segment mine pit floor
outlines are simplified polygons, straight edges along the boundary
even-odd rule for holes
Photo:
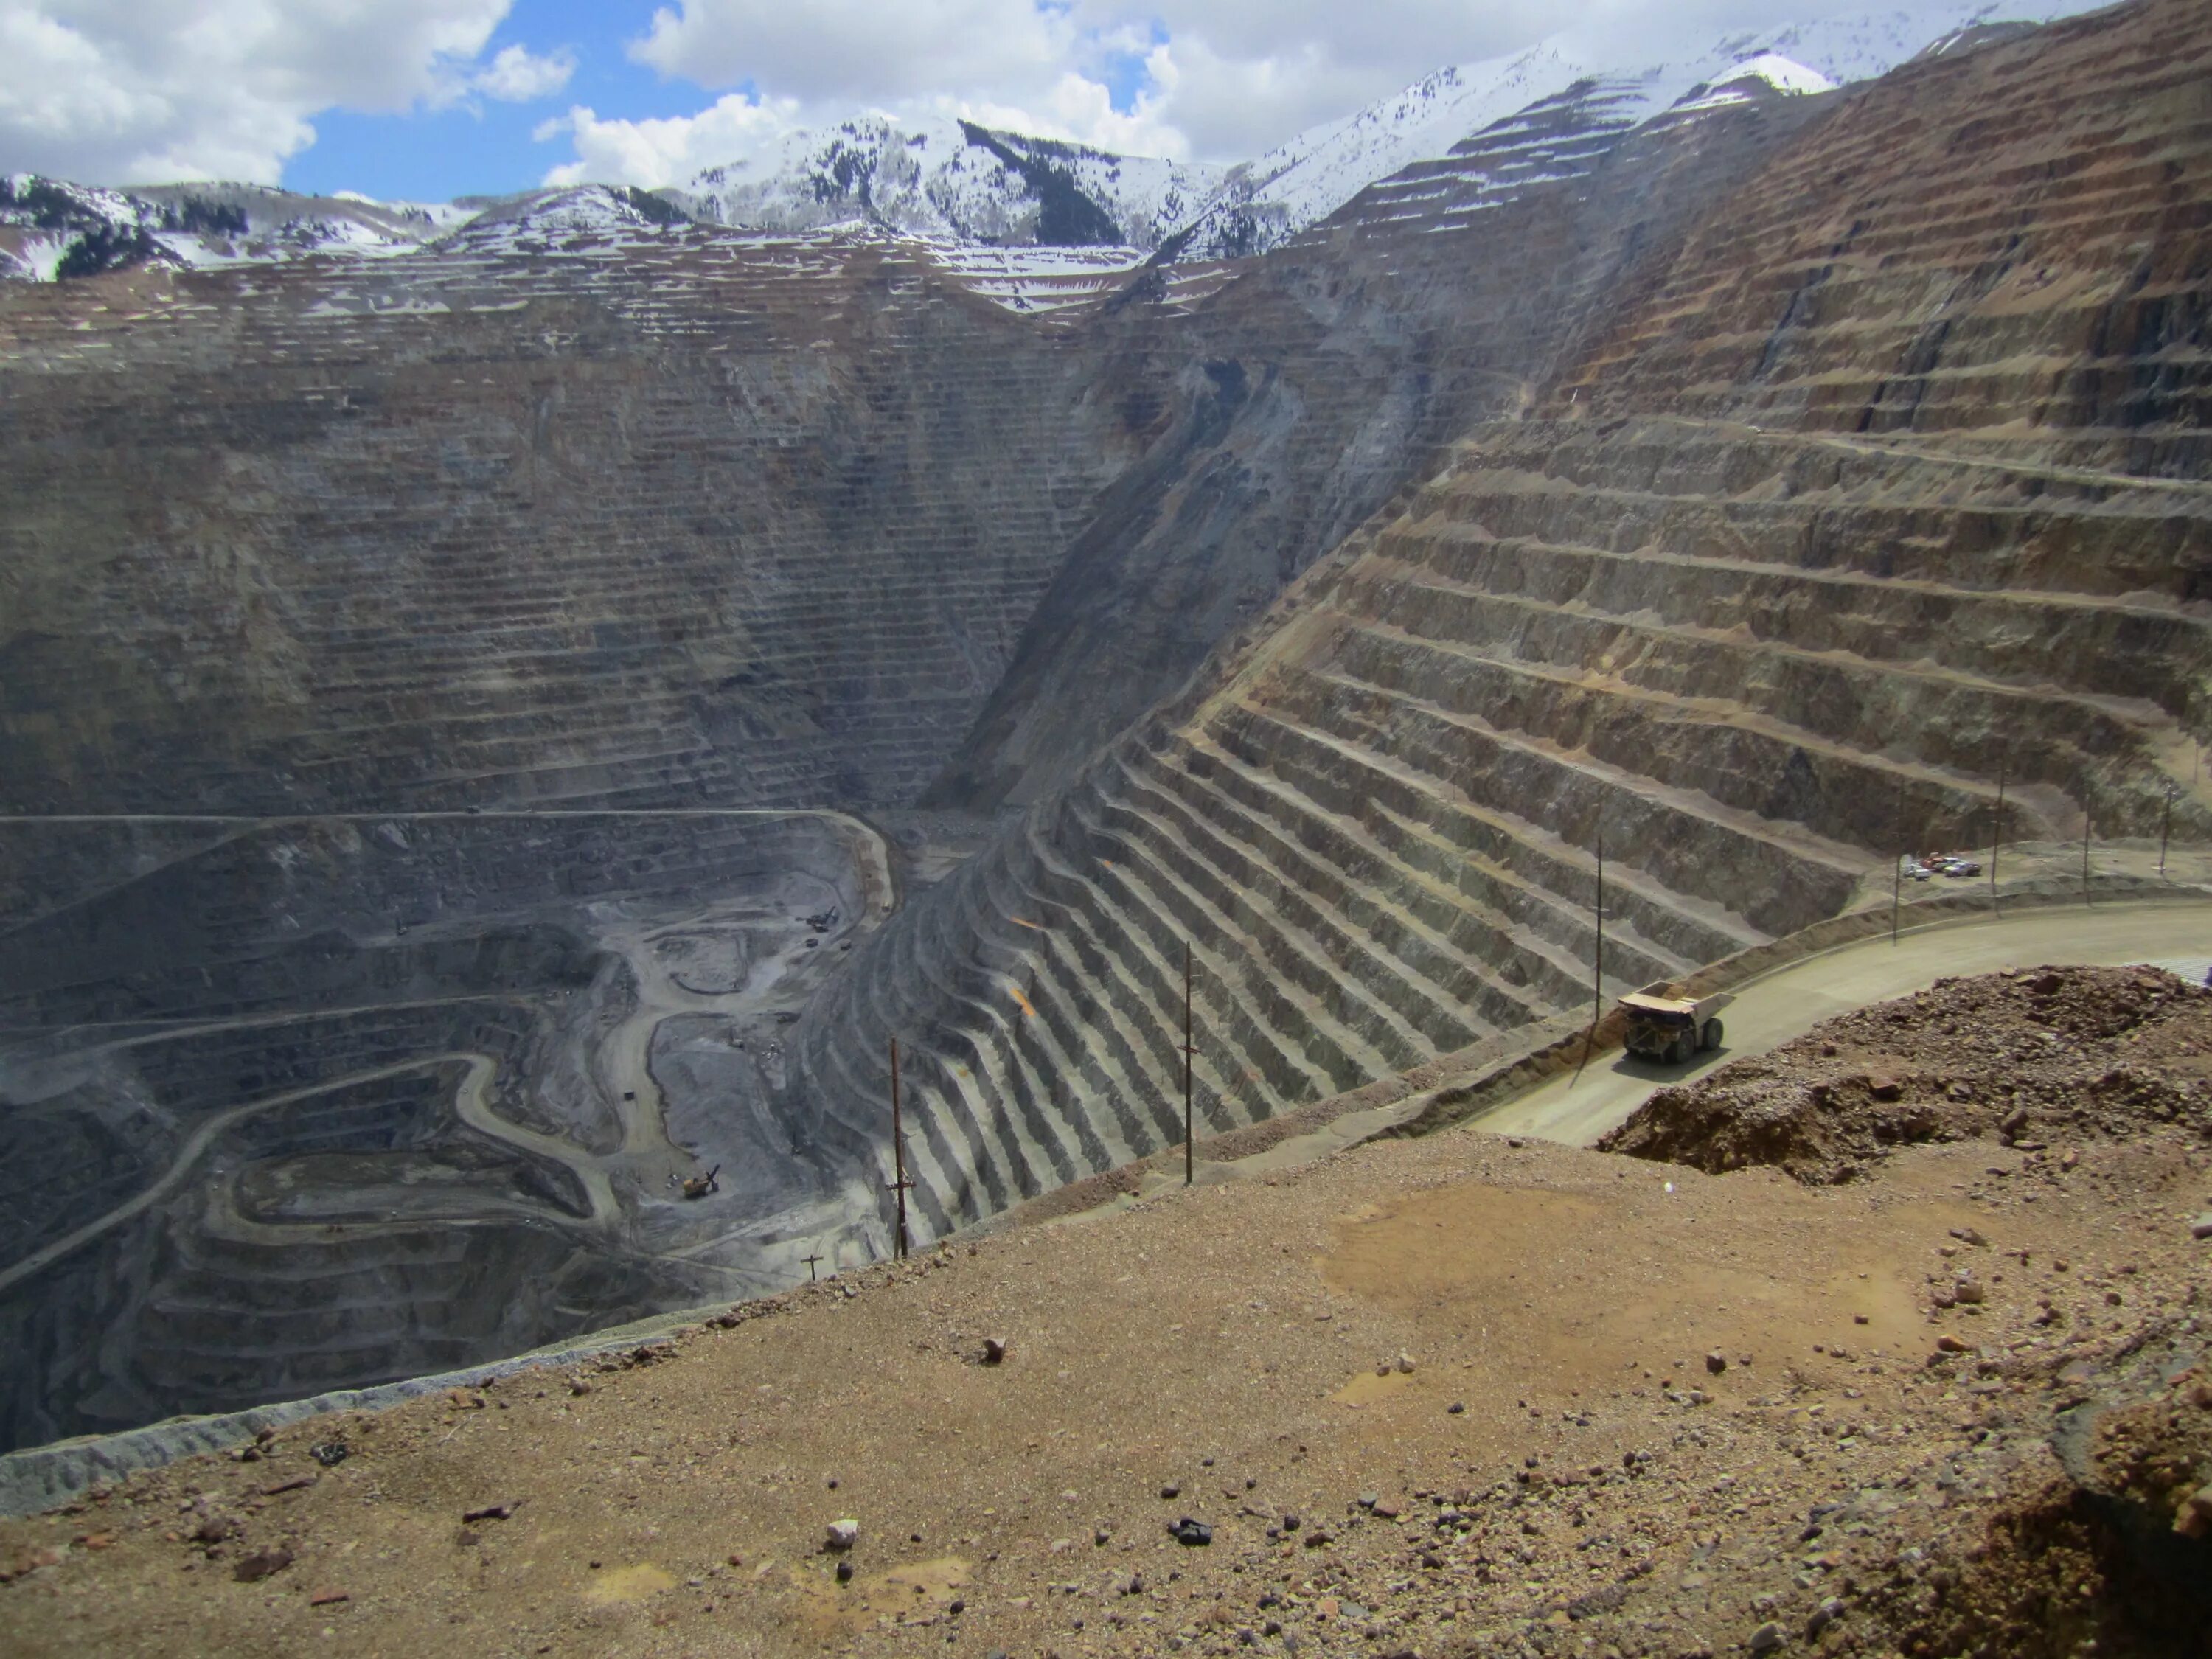
[[[2059,1474],[2052,1426],[2065,1407],[2145,1389],[2212,1453],[2212,1390],[2183,1372],[2203,1352],[2207,1251],[2191,1224],[2212,1201],[2212,1154],[2189,1126],[2093,1118],[2030,1149],[1983,1137],[1903,1146],[1845,1185],[1805,1186],[1765,1166],[1722,1174],[1468,1129],[1362,1146],[1259,1180],[1173,1192],[1078,1224],[1026,1227],[799,1291],[623,1353],[283,1430],[255,1453],[190,1459],[31,1520],[0,1524],[0,1623],[15,1652],[364,1653],[1279,1652],[1739,1652],[1768,1624],[1793,1651],[1937,1650],[1972,1619],[2007,1655],[2045,1650],[2007,1638],[2002,1544]],[[2133,1601],[2096,1562],[2057,1551],[2067,1582],[2033,1584],[2057,1629],[2102,1634],[2105,1655],[2160,1652],[2112,1625]],[[2156,1044],[2091,1037],[2129,1065],[2193,1084],[2212,1016],[2194,1003]],[[1882,1031],[1881,1064],[1937,1075],[1950,1038],[1911,1006]],[[1966,1270],[1984,1299],[1942,1307],[1935,1292]],[[830,1522],[860,1522],[848,1557],[823,1548]],[[1185,1516],[1213,1529],[1204,1548],[1170,1541]]]

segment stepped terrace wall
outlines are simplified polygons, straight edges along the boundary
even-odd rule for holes
[[[2212,126],[2173,76],[2212,52],[2212,16],[2164,3],[2121,10],[1836,100],[1631,284],[1626,313],[1590,329],[1522,417],[1476,427],[1402,511],[1365,527],[1290,592],[1261,629],[885,933],[805,1023],[805,1076],[857,1135],[880,1129],[886,1039],[902,1037],[925,1230],[937,1231],[1179,1138],[1183,948],[1191,950],[1200,1124],[1219,1133],[1589,1004],[1599,848],[1606,854],[1605,994],[1618,994],[1833,915],[1902,853],[2003,838],[2212,833],[2212,797],[2196,766],[2212,645],[2201,588],[2212,528],[2191,380],[2212,280]],[[1831,387],[1890,385],[1897,343],[1917,328],[1942,349],[1923,362],[1945,416],[1924,424],[1838,422]],[[1809,226],[1846,207],[1881,268],[1815,303],[1804,290]],[[2008,295],[1975,344],[1995,247],[2063,243],[2074,273],[2035,305]],[[2157,327],[2084,330],[2081,296],[2124,291],[2148,275],[2163,285]],[[2164,389],[2146,402],[2023,395],[2018,353],[2049,361],[2042,387],[2105,381]],[[2094,183],[2127,157],[2158,156],[2158,185],[2106,191]],[[1866,183],[1885,130],[1899,149]]]
[[[435,249],[386,261],[194,274],[164,270],[0,295],[0,806],[20,811],[418,810],[457,805],[854,805],[910,799],[968,727],[1096,495],[1151,434],[1087,395],[1085,362],[1063,333],[1013,318],[879,240],[788,242],[677,232],[540,248]]]
[[[654,813],[463,813],[198,825],[200,843],[129,878],[94,884],[0,933],[0,1443],[10,1446],[488,1359],[657,1309],[772,1289],[855,1206],[849,1188],[872,1172],[865,1148],[810,1117],[775,1115],[783,1026],[890,902],[888,866],[872,832],[834,815],[694,810]],[[685,1200],[673,1182],[727,1170],[703,1199]]]

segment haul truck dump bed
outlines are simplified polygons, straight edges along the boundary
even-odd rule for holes
[[[1716,1016],[1733,998],[1729,993],[1717,993],[1699,998],[1688,997],[1682,985],[1662,981],[1620,999],[1620,1006],[1626,1016],[1625,1045],[1632,1054],[1668,1064],[1686,1064],[1695,1053],[1718,1048],[1723,1036],[1723,1024]]]

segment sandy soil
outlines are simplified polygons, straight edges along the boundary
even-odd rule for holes
[[[2072,1509],[2054,1425],[2081,1400],[2132,1411],[2161,1504],[2211,1477],[2180,1429],[2212,1417],[2212,1393],[2185,1364],[2202,1346],[2208,1252],[2190,1225],[2212,1194],[2212,1159],[2191,1128],[2166,1123],[2021,1144],[1976,1137],[1901,1146],[1843,1184],[1809,1185],[1758,1164],[1723,1173],[1465,1131],[1364,1146],[1264,1181],[1197,1188],[1084,1222],[1020,1230],[776,1299],[629,1356],[283,1432],[255,1455],[191,1460],[46,1516],[0,1525],[0,1629],[14,1653],[646,1654],[877,1652],[1714,1653],[1746,1650],[2024,1653],[2019,1606],[2104,1656],[2168,1651],[2107,1583],[2111,1553]],[[1947,1037],[1906,1006],[1891,1048]],[[825,1528],[849,1516],[860,1530],[848,1555],[824,1551]],[[1186,1516],[1212,1528],[1208,1546],[1176,1544],[1168,1528]],[[2025,1539],[2074,1577],[2021,1570]]]

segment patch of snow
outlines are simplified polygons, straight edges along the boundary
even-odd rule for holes
[[[1876,76],[1945,43],[1977,39],[2004,22],[2039,23],[2094,9],[2104,0],[1936,0],[1934,4],[1883,8],[1738,34],[1646,63],[1624,62],[1611,41],[1570,33],[1553,37],[1516,55],[1442,69],[1364,111],[1314,128],[1231,172],[1213,199],[1172,240],[1176,258],[1222,258],[1264,252],[1343,208],[1367,189],[1426,161],[1502,149],[1518,134],[1543,135],[1553,149],[1572,143],[1577,131],[1592,143],[1592,159],[1635,126],[1670,112],[1693,114],[1761,95],[1810,95]],[[1569,102],[1579,106],[1579,126],[1559,119]]]
[[[830,127],[793,132],[772,149],[698,174],[675,197],[698,216],[729,225],[787,232],[809,230],[858,219],[909,235],[998,246],[1127,245],[1149,250],[1212,196],[1224,170],[1130,156],[988,130],[946,118],[896,118],[871,112]]]

